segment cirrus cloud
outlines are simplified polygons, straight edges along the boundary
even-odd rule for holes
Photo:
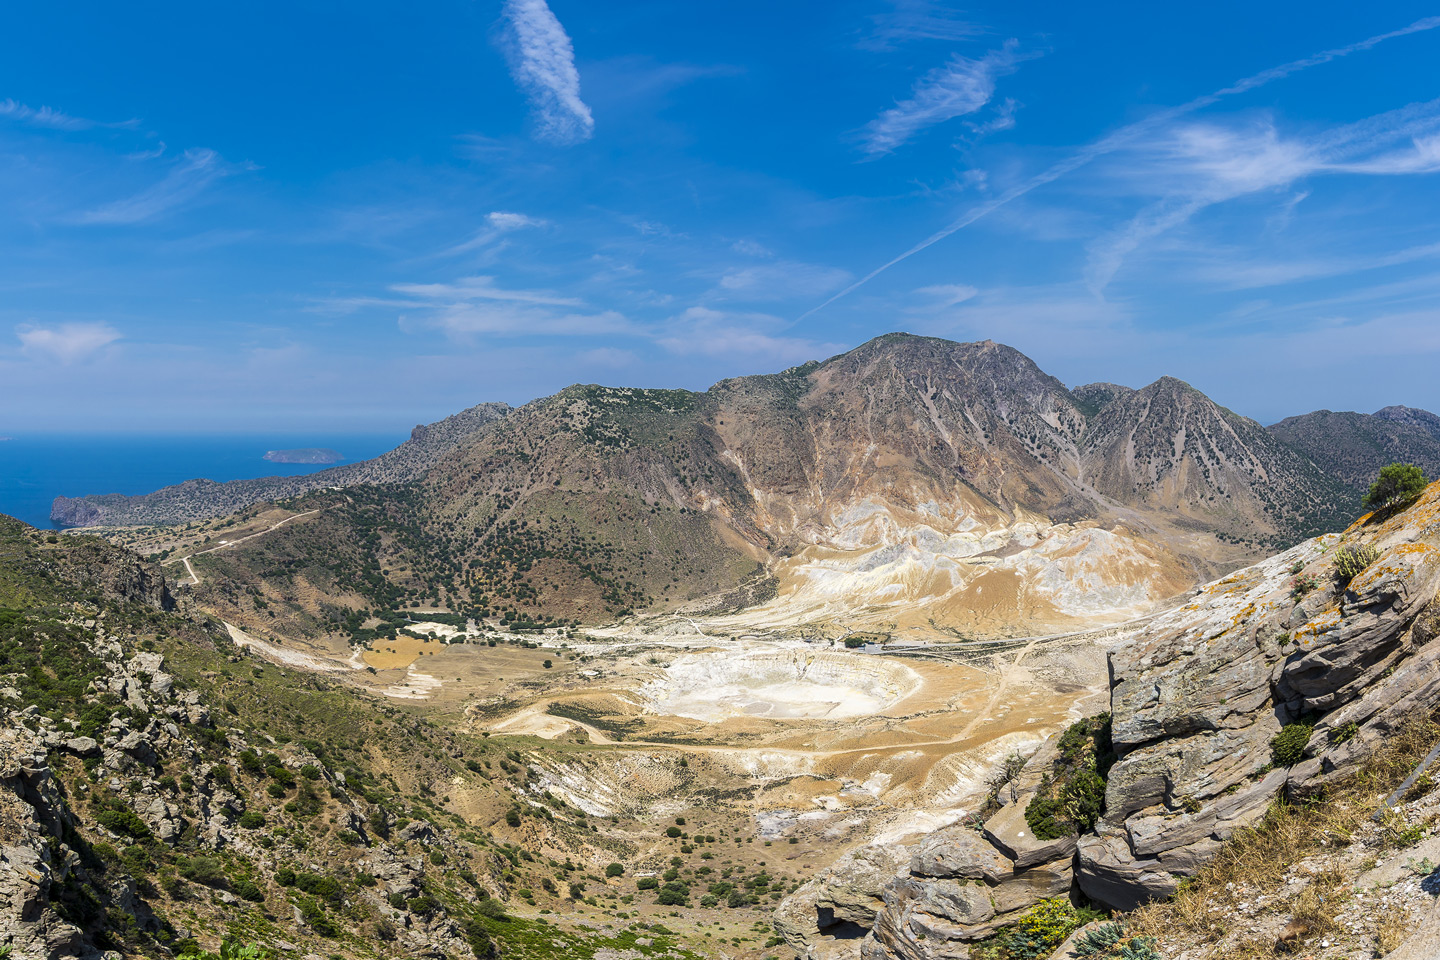
[[[978,111],[990,102],[995,93],[997,78],[1012,72],[1021,61],[1037,57],[1036,53],[1022,54],[1018,52],[1018,43],[1013,39],[977,60],[956,55],[944,66],[933,69],[916,83],[909,98],[884,111],[867,125],[862,136],[862,149],[872,157],[888,154],[906,143],[926,128]],[[1013,101],[1008,101],[1001,115],[1005,120],[1014,115]],[[998,130],[1013,125],[1013,120],[992,126]]]
[[[16,333],[23,353],[30,357],[47,359],[69,364],[88,358],[123,336],[118,330],[106,323],[65,323],[54,327],[45,327],[26,325],[17,328]]]
[[[503,15],[505,23],[504,46],[513,78],[529,97],[537,125],[536,135],[540,139],[560,144],[571,144],[588,139],[593,135],[594,121],[590,109],[580,96],[580,77],[575,65],[573,45],[563,27],[544,0],[506,0]]]

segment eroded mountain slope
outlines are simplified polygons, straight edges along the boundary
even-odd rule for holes
[[[1336,522],[1335,507],[1350,495],[1255,423],[1225,410],[1178,381],[1163,380],[1137,391],[1099,384],[1073,394],[1015,350],[989,342],[966,344],[895,333],[837,357],[775,374],[722,381],[706,392],[576,386],[531,403],[457,442],[415,483],[373,494],[321,491],[289,508],[318,515],[210,560],[233,582],[265,581],[265,600],[303,606],[313,616],[322,602],[355,607],[418,601],[520,617],[598,620],[638,610],[716,611],[761,603],[766,622],[831,622],[883,632],[942,629],[994,633],[1128,618],[1271,542],[1287,542]],[[378,585],[335,560],[369,543]],[[302,586],[273,575],[279,563],[314,571]],[[308,545],[320,528],[335,545],[334,556]],[[338,599],[326,583],[350,582],[354,596]]]

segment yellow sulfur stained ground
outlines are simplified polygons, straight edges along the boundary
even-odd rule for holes
[[[443,651],[446,645],[433,638],[414,637],[402,634],[395,640],[376,640],[372,649],[363,652],[362,657],[366,664],[380,670],[405,669],[422,656],[432,656]]]

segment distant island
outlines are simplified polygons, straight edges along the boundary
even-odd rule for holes
[[[272,450],[267,452],[263,459],[270,462],[290,464],[336,464],[345,458],[335,450],[326,448],[301,448],[285,450]]]

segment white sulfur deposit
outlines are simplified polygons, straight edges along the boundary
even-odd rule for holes
[[[876,714],[917,690],[921,678],[909,667],[862,655],[797,650],[731,655],[700,653],[681,656],[665,669],[663,676],[644,685],[639,692],[649,700],[649,712],[714,722],[743,715],[783,719],[842,719]]]

